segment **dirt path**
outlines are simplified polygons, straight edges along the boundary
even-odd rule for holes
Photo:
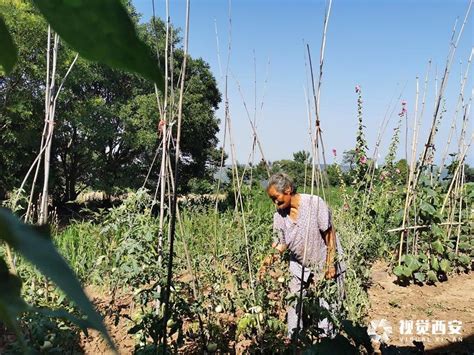
[[[451,354],[456,353],[474,354],[474,273],[457,275],[442,283],[432,286],[423,286],[411,285],[407,287],[402,287],[394,284],[395,277],[388,274],[386,265],[377,262],[372,268],[373,284],[369,291],[371,305],[368,320],[377,322],[383,319],[389,322],[382,325],[392,327],[392,334],[388,343],[399,348],[415,347],[413,341],[422,342],[424,345],[418,344],[418,348],[424,348],[427,352]]]
[[[128,331],[131,325],[127,318],[134,310],[130,309],[133,304],[131,295],[126,295],[112,298],[110,294],[106,294],[92,286],[87,286],[85,290],[89,298],[95,304],[97,308],[104,316],[105,325],[117,348],[119,354],[132,354],[135,346],[135,341]],[[81,337],[80,346],[85,354],[102,354],[113,355],[113,352],[99,333],[93,330],[89,330],[89,337],[87,337],[81,332]]]

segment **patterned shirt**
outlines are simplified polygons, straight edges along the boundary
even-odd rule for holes
[[[292,220],[287,212],[277,211],[274,215],[273,228],[278,237],[278,242],[287,246],[291,254],[290,263],[290,272],[299,277],[301,276],[301,264],[310,270],[306,270],[304,277],[306,281],[311,271],[318,273],[322,271],[324,267],[326,259],[327,249],[322,233],[328,230],[331,226],[331,215],[326,203],[319,196],[304,194],[300,194],[300,203],[298,209],[298,215],[296,221]],[[305,243],[306,245],[306,256],[305,253]]]

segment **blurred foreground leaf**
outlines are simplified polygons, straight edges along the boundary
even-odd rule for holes
[[[126,10],[120,0],[33,0],[34,3],[52,27],[60,36],[66,42],[84,58],[106,64],[113,67],[136,73],[156,83],[159,89],[163,92],[164,88],[164,80],[156,59],[147,45],[138,38],[135,28]]]
[[[5,322],[7,326],[16,331],[18,330],[16,323],[16,317],[21,313],[28,310],[28,306],[21,297],[21,280],[16,276],[9,273],[8,268],[4,260],[0,258],[0,319]]]
[[[17,60],[17,49],[10,34],[6,25],[2,17],[0,15],[0,74],[2,73],[2,69],[8,75],[12,70]]]
[[[108,334],[101,317],[95,310],[82,289],[81,285],[66,262],[56,250],[49,236],[41,234],[34,228],[21,222],[17,218],[4,208],[0,208],[0,240],[6,241],[13,248],[27,259],[47,277],[51,279],[77,306],[87,318],[86,320],[77,322],[72,315],[66,316],[60,311],[51,311],[51,316],[55,313],[74,321],[80,326],[84,328],[86,326],[100,331],[113,348],[112,341]],[[12,304],[0,305],[0,317],[3,310],[7,316],[14,312],[21,313],[21,311],[28,310],[28,306],[22,300],[18,301],[17,297],[20,293],[21,285],[21,281],[15,276],[9,274],[4,261],[0,270],[0,277],[4,277],[6,281],[0,283],[1,291],[0,302],[7,300],[12,300]]]

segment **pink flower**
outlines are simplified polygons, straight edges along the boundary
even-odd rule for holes
[[[362,90],[361,89],[360,85],[356,85],[355,88],[355,92],[358,93]]]
[[[384,179],[389,177],[390,175],[391,174],[387,171],[382,171],[380,175],[380,180],[382,180],[383,182]]]
[[[333,147],[332,152],[335,158],[337,156],[337,152],[335,148],[334,149]]]
[[[395,170],[397,174],[400,174],[400,169],[396,168],[398,169]]]
[[[366,164],[367,163],[367,159],[366,156],[362,156],[360,159],[360,163],[362,164]]]
[[[343,208],[344,211],[346,211],[350,209],[350,207],[348,203],[346,203],[348,202],[344,203]]]
[[[398,115],[401,117],[405,115],[407,112],[406,106],[406,102],[404,101],[402,101],[402,107],[401,111]]]

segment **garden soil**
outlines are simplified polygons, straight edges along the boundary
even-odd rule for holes
[[[368,320],[381,324],[380,320],[385,319],[384,326],[392,326],[392,333],[389,337],[388,344],[399,349],[419,349],[419,352],[451,354],[474,354],[474,273],[454,275],[446,281],[431,285],[410,285],[405,287],[395,284],[396,277],[388,273],[388,265],[381,263],[375,263],[372,269],[373,284],[369,290],[369,296],[371,304]],[[462,321],[451,324],[451,328],[448,323],[453,321]],[[449,334],[457,331],[461,334]],[[402,322],[403,329],[399,329]],[[378,330],[384,332],[383,328]]]
[[[443,282],[430,286],[411,285],[406,287],[395,285],[395,276],[388,274],[388,265],[381,263],[375,263],[372,269],[372,286],[368,289],[371,305],[367,319],[368,322],[386,319],[385,326],[390,325],[392,329],[389,339],[388,344],[380,346],[383,353],[395,354],[402,353],[469,354],[474,354],[474,273],[456,275]],[[118,348],[120,354],[129,354],[133,352],[135,342],[132,335],[126,333],[132,324],[128,319],[134,311],[131,295],[116,296],[106,295],[89,286],[86,290],[90,298],[105,317],[106,324],[112,337]],[[81,336],[80,346],[86,354],[113,354],[97,332],[90,330],[89,337]],[[460,335],[451,335],[447,325],[451,321],[462,321]],[[413,321],[412,334],[400,334],[400,321],[408,322]],[[235,348],[238,353],[245,352],[245,344],[235,344]],[[441,324],[435,330],[438,334],[432,335],[432,324]],[[417,330],[424,332],[429,334],[417,335]],[[417,321],[424,327],[417,329]],[[377,329],[378,334],[385,329]],[[443,335],[443,327],[445,323],[445,330]]]

